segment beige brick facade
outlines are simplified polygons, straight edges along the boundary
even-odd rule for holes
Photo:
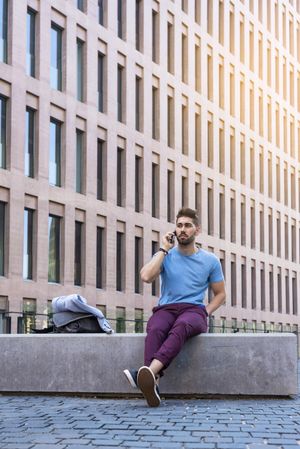
[[[299,322],[300,274],[299,266],[300,256],[300,0],[236,0],[160,0],[122,0],[123,38],[118,37],[118,0],[103,0],[104,25],[99,24],[98,0],[84,0],[82,12],[76,0],[8,0],[7,63],[0,63],[0,93],[6,100],[6,167],[0,169],[0,202],[5,203],[5,269],[0,281],[0,296],[12,318],[12,331],[17,329],[17,313],[22,312],[24,298],[35,300],[37,313],[47,313],[48,301],[54,296],[76,292],[86,297],[91,305],[106,306],[107,317],[114,318],[125,309],[126,331],[132,331],[137,311],[142,309],[146,321],[157,300],[150,285],[143,285],[139,293],[135,293],[135,237],[141,237],[140,255],[143,263],[151,258],[153,241],[160,241],[162,234],[174,228],[174,215],[183,203],[199,210],[203,230],[198,240],[202,247],[215,252],[222,259],[227,285],[227,303],[215,313],[215,324],[228,327],[295,330]],[[60,283],[48,283],[48,214],[60,217]],[[50,118],[61,123],[61,187],[49,185]],[[62,91],[51,88],[51,23],[62,29]],[[32,280],[23,280],[24,207],[34,211],[33,261]],[[24,150],[27,107],[35,111],[35,160],[34,179],[24,175]],[[35,12],[35,77],[26,75],[26,16],[28,7]],[[81,286],[74,285],[75,222],[83,222]],[[116,291],[116,231],[124,234],[125,247],[122,265],[125,271],[123,291]],[[83,132],[82,193],[76,193],[76,130]],[[97,226],[104,228],[102,288],[96,288]],[[104,200],[97,199],[97,142],[102,141],[104,156]],[[83,101],[77,100],[78,56],[76,45],[79,39],[83,44]],[[103,113],[98,108],[98,53],[103,56]],[[140,212],[136,212],[136,157],[140,158]],[[118,206],[118,148],[123,150],[120,162],[122,177],[122,206]],[[118,66],[122,74],[122,102],[119,96],[123,124],[118,119]],[[138,126],[136,116],[137,77],[139,81]],[[155,182],[156,210],[153,214],[153,182]],[[157,179],[152,181],[155,165]]]

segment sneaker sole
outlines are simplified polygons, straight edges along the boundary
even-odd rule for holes
[[[139,370],[138,375],[137,382],[138,380],[138,385],[144,396],[147,402],[150,407],[158,407],[160,404],[161,400],[156,391],[156,384],[154,375],[148,367],[141,367]]]
[[[125,369],[124,371],[123,369],[123,372],[126,378],[130,384],[133,388],[137,388],[138,387],[133,378],[129,370]]]

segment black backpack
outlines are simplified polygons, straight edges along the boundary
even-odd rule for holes
[[[32,329],[32,333],[104,333],[99,324],[97,319],[94,315],[85,313],[69,312],[61,312],[53,314],[52,321],[49,327],[42,329]]]

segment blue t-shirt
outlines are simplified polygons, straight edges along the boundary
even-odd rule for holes
[[[223,281],[224,279],[220,262],[216,255],[199,248],[198,252],[191,255],[183,255],[176,246],[170,250],[168,255],[164,259],[161,272],[161,296],[159,301],[159,305],[184,302],[185,303],[190,303],[201,306],[204,300],[205,294],[209,284]]]

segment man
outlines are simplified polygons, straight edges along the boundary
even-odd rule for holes
[[[124,370],[125,375],[132,386],[140,388],[149,406],[156,407],[160,405],[160,399],[157,384],[159,378],[179,352],[188,338],[203,333],[207,331],[207,317],[213,313],[225,301],[225,284],[220,261],[214,254],[197,247],[194,240],[200,233],[199,221],[195,210],[184,208],[177,213],[175,232],[169,232],[163,237],[161,248],[141,270],[141,277],[144,282],[151,283],[160,275],[161,279],[161,295],[158,306],[153,308],[153,314],[147,323],[147,334],[145,342],[144,365],[138,371],[132,370]],[[214,295],[212,301],[205,307],[203,303],[206,291],[210,285]],[[176,235],[178,245],[174,247]]]

